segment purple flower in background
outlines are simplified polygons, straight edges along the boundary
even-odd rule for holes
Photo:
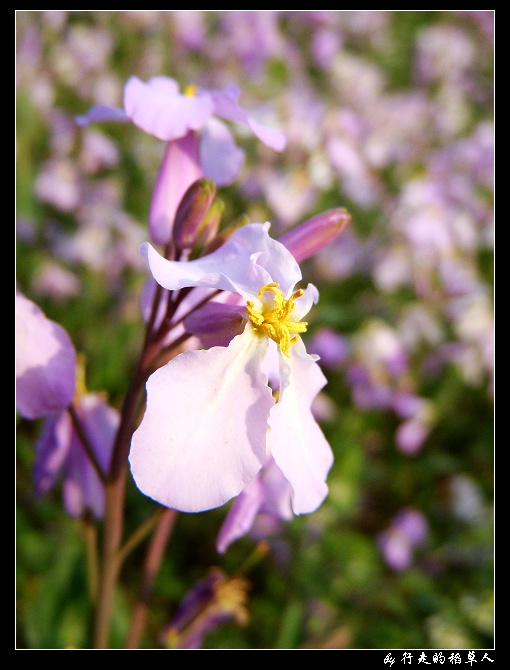
[[[287,143],[284,134],[279,130],[265,126],[254,119],[238,102],[240,90],[232,84],[221,90],[208,90],[189,85],[182,94],[175,79],[162,76],[154,77],[145,82],[132,75],[126,83],[124,90],[124,110],[101,105],[92,107],[85,115],[77,117],[77,121],[81,126],[91,122],[129,120],[146,132],[168,143],[158,174],[149,216],[149,230],[154,243],[164,245],[169,241],[175,213],[180,200],[191,183],[202,177],[207,177],[220,186],[229,185],[237,177],[244,163],[244,153],[236,144],[230,129],[220,119],[246,125],[263,143],[277,151],[282,151]]]
[[[330,328],[323,327],[315,332],[309,344],[309,349],[318,355],[323,365],[332,369],[337,368],[346,360],[349,350],[349,345],[347,339]]]
[[[56,484],[58,477],[63,475],[63,490],[64,506],[69,516],[80,517],[87,509],[97,518],[102,518],[104,507],[104,488],[84,449],[69,412],[65,411],[58,414],[47,417],[44,424],[42,433],[36,445],[36,455],[33,469],[36,491],[40,496],[46,493]],[[120,419],[118,412],[107,404],[100,394],[90,394],[80,395],[76,403],[76,411],[100,467],[107,473],[114,440]]]
[[[312,401],[326,382],[314,356],[308,355],[299,334],[306,330],[306,323],[300,321],[319,297],[314,285],[295,291],[295,285],[301,278],[300,268],[293,256],[283,245],[269,237],[267,224],[247,224],[238,230],[215,252],[190,262],[168,261],[147,243],[143,249],[154,277],[160,285],[169,290],[191,287],[213,288],[240,295],[244,301],[244,330],[226,346],[214,346],[207,350],[184,352],[151,375],[147,382],[147,406],[143,420],[133,436],[129,460],[135,482],[142,492],[168,507],[188,512],[196,512],[218,507],[239,494],[257,474],[270,453],[292,488],[292,510],[297,514],[313,512],[327,495],[326,476],[332,464],[332,452],[311,411]],[[268,379],[267,363],[270,351],[275,351],[278,362],[278,401],[274,397]]]
[[[16,293],[16,402],[19,413],[26,418],[34,419],[58,412],[68,407],[74,396],[76,384],[76,352],[68,334],[60,325],[47,318],[39,307],[20,293]]]
[[[228,577],[218,568],[212,568],[206,576],[195,584],[182,601],[176,611],[170,623],[162,632],[160,636],[161,642],[165,648],[195,649],[200,648],[206,635],[223,624],[233,620],[240,625],[246,624],[248,620],[247,601],[248,581],[241,577]]]
[[[420,511],[408,508],[400,511],[392,520],[388,529],[380,533],[377,538],[377,543],[388,565],[393,569],[398,571],[408,569],[412,563],[413,557],[413,551],[426,540],[428,533],[428,524],[426,519]]]

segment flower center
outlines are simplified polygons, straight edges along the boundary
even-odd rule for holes
[[[191,84],[186,86],[183,92],[183,94],[187,97],[191,97],[191,98],[195,97],[197,92],[197,88],[196,85]]]
[[[276,283],[271,283],[261,287],[258,294],[260,299],[264,293],[269,292],[273,294],[272,299],[268,300],[263,300],[263,304],[260,310],[254,308],[254,304],[251,300],[246,303],[249,317],[255,331],[264,333],[276,343],[285,356],[289,357],[290,346],[296,341],[297,337],[290,334],[306,332],[307,322],[294,321],[289,319],[295,307],[295,300],[303,295],[303,290],[298,289],[287,301]]]

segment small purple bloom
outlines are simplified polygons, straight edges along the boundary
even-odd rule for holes
[[[166,648],[189,649],[195,649],[200,648],[206,635],[226,622],[234,621],[240,625],[246,624],[248,617],[246,606],[247,600],[248,581],[240,577],[229,578],[218,568],[212,568],[204,578],[198,581],[186,595],[177,609],[170,623],[162,632],[160,638],[162,643]]]
[[[65,509],[70,516],[79,517],[88,509],[96,518],[101,518],[104,510],[104,495],[103,486],[86,453],[68,412],[64,412],[46,418],[41,435],[36,445],[36,455],[33,469],[36,491],[39,495],[44,495],[55,485],[59,476],[63,475],[63,495]],[[120,418],[118,412],[107,404],[99,394],[86,394],[79,397],[77,404],[77,413],[99,464],[105,474],[108,468],[114,440]]]
[[[424,543],[428,534],[428,524],[426,519],[422,513],[414,509],[403,509],[392,520],[389,527],[378,535],[377,539],[377,543],[388,565],[393,569],[397,571],[405,570],[411,566],[413,559],[413,552],[415,548]]]
[[[346,359],[349,351],[349,345],[347,339],[332,329],[324,327],[315,332],[309,343],[308,348],[320,357],[321,363],[328,368],[336,368],[342,364]]]
[[[421,449],[430,432],[431,428],[417,416],[406,420],[398,426],[395,436],[395,440],[398,447],[401,451],[409,455],[414,455]]]

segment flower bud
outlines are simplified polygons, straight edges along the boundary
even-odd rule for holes
[[[279,240],[292,254],[298,263],[300,263],[314,255],[334,241],[344,230],[351,221],[351,216],[345,208],[335,208],[326,211],[314,216],[298,226],[283,235]]]
[[[216,195],[216,184],[211,180],[204,178],[192,183],[186,191],[180,202],[176,212],[173,233],[173,238],[177,251],[181,251],[192,247],[194,243],[203,219],[210,207]]]
[[[226,204],[220,198],[215,198],[205,215],[197,231],[195,242],[195,246],[202,248],[211,242],[218,232],[222,215]]]

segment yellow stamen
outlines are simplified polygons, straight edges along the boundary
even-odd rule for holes
[[[184,95],[188,97],[195,97],[196,93],[197,93],[197,89],[196,85],[191,84],[187,86],[186,86],[183,92]]]
[[[279,283],[271,283],[261,287],[258,294],[258,298],[262,297],[264,293],[269,292],[273,294],[272,301],[264,301],[261,310],[255,309],[253,301],[247,301],[248,314],[255,331],[264,333],[276,343],[285,356],[289,357],[290,346],[297,340],[297,335],[291,337],[291,333],[301,333],[306,331],[307,322],[294,321],[289,319],[295,307],[295,300],[303,295],[303,290],[299,289],[286,300],[282,292],[278,287]]]
[[[79,401],[79,398],[87,393],[86,378],[86,356],[82,353],[78,353],[77,356],[76,383],[76,387],[74,399],[75,402]]]

